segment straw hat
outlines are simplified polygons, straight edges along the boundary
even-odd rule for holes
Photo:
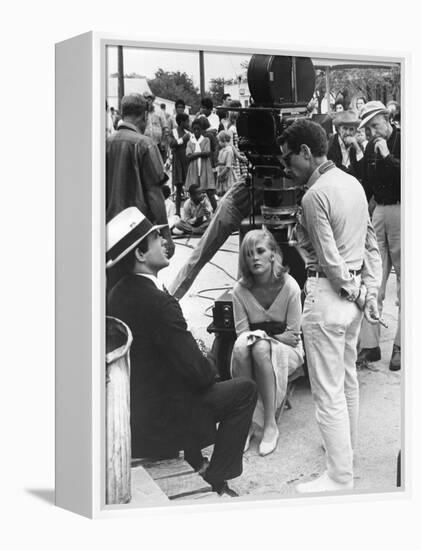
[[[388,111],[383,103],[379,101],[370,101],[364,105],[361,111],[360,116],[361,120],[359,128],[363,128],[369,121],[377,115],[380,114],[390,115],[389,111]]]
[[[125,256],[152,232],[167,226],[167,224],[159,225],[153,225],[143,214],[137,207],[129,207],[118,214],[108,222],[107,227],[106,260],[106,268],[110,268]]]

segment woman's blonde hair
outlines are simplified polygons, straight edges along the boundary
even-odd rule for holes
[[[259,243],[263,243],[268,249],[272,251],[274,256],[272,266],[272,275],[274,279],[278,279],[282,281],[286,272],[289,271],[287,267],[283,265],[283,258],[282,253],[272,233],[265,229],[257,229],[247,232],[242,242],[239,253],[239,258],[240,284],[248,288],[252,287],[254,283],[254,277],[249,268],[247,260]]]

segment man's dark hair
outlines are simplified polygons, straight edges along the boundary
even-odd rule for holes
[[[206,97],[201,100],[201,106],[207,109],[213,110],[213,100],[208,97]]]
[[[160,106],[161,109],[165,110],[166,108],[166,107],[165,103],[161,103]]]
[[[189,115],[186,113],[178,113],[175,118],[177,125],[179,125],[184,121],[189,120]]]
[[[186,106],[185,101],[182,99],[177,99],[175,103],[175,107],[178,107],[180,105],[184,107]]]
[[[190,185],[188,189],[189,194],[191,195],[200,190],[200,188],[199,184],[195,183],[194,183]]]
[[[171,194],[171,190],[169,186],[167,185],[163,185],[161,189],[165,199],[169,198]]]
[[[132,116],[137,117],[142,115],[146,110],[147,103],[143,96],[139,94],[129,94],[131,95],[126,95],[122,98],[121,105],[122,117]]]
[[[225,100],[229,97],[231,97],[231,94],[227,93],[225,93],[222,95],[222,99],[223,101]]]
[[[301,119],[296,121],[288,127],[286,129],[278,140],[279,146],[286,143],[289,149],[295,154],[299,153],[301,145],[305,144],[309,147],[314,157],[320,157],[326,155],[328,147],[326,132],[320,124],[306,119]]]

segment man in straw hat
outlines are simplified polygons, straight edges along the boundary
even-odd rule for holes
[[[333,161],[337,167],[357,178],[360,182],[362,178],[362,163],[364,152],[360,146],[356,138],[357,131],[360,121],[356,113],[351,110],[338,113],[333,120],[337,133],[333,135],[330,141],[327,158]]]
[[[379,101],[370,101],[362,108],[360,128],[370,127],[372,138],[366,146],[363,163],[363,183],[367,196],[375,206],[372,216],[372,222],[375,230],[383,264],[383,276],[378,298],[379,311],[381,312],[386,290],[386,286],[392,265],[397,277],[398,303],[400,299],[400,255],[401,251],[400,218],[401,179],[400,160],[400,129],[390,123],[390,114],[384,104]],[[358,364],[362,365],[372,361],[377,361],[381,359],[380,340],[380,329],[378,325],[373,326],[363,321],[360,338],[360,344],[361,350],[358,356]],[[390,370],[395,371],[400,369],[400,353],[401,349],[400,334],[400,305],[399,307],[398,325],[389,366]]]
[[[123,97],[121,103],[122,119],[118,126],[118,131],[108,138],[106,144],[106,218],[107,222],[128,206],[137,206],[143,214],[156,223],[163,224],[167,223],[165,203],[161,188],[167,179],[159,150],[151,138],[143,135],[146,124],[147,103],[144,97],[139,94],[131,94]],[[165,226],[162,230],[166,238],[169,256],[174,254],[174,246],[169,228]]]
[[[370,322],[378,322],[377,295],[381,274],[380,257],[374,232],[369,217],[366,198],[361,184],[353,177],[338,169],[327,157],[327,138],[322,126],[303,118],[295,122],[286,129],[280,138],[282,150],[281,160],[294,185],[307,188],[302,200],[302,216],[297,228],[298,244],[305,259],[307,275],[302,323],[307,362],[317,419],[326,452],[327,469],[318,479],[297,485],[297,491],[301,493],[349,490],[353,488],[353,456],[357,442],[359,403],[359,389],[356,369],[357,343],[363,312]]]
[[[132,456],[163,458],[184,449],[184,458],[212,487],[220,495],[237,496],[226,481],[242,474],[242,455],[256,401],[256,388],[253,380],[238,379],[215,383],[216,372],[212,359],[202,354],[187,325],[177,300],[167,293],[157,277],[160,270],[169,264],[164,239],[158,234],[163,226],[154,226],[137,208],[133,207],[123,211],[107,224],[107,268],[125,261],[127,274],[112,288],[107,301],[107,314],[122,320],[130,327],[133,337],[130,355],[131,364],[130,395]],[[210,462],[203,458],[201,449],[215,442]]]

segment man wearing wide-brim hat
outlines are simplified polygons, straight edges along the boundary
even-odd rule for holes
[[[365,104],[361,112],[360,128],[370,128],[372,138],[366,146],[363,163],[363,184],[368,198],[375,206],[372,216],[372,221],[376,234],[383,264],[383,274],[382,283],[379,293],[379,311],[381,312],[389,275],[393,266],[396,274],[397,284],[398,302],[400,298],[400,272],[401,258],[400,212],[401,190],[400,144],[400,129],[390,124],[390,113],[381,101],[371,101]],[[358,357],[358,363],[362,365],[368,362],[381,360],[380,339],[380,327],[369,325],[363,321],[361,330],[360,343],[361,350]],[[393,347],[389,368],[394,371],[400,369],[400,305],[399,308],[398,325]]]
[[[107,300],[107,314],[121,320],[129,326],[133,336],[130,354],[131,367],[130,382],[130,411],[132,458],[166,458],[183,449],[185,459],[219,495],[237,496],[226,481],[242,474],[242,456],[256,401],[256,387],[254,382],[244,378],[215,383],[216,370],[211,357],[205,357],[189,331],[178,301],[169,294],[158,279],[158,272],[169,264],[164,240],[159,233],[161,226],[155,226],[135,207],[124,210],[107,224],[107,269],[123,263],[126,273],[110,291]],[[215,443],[210,463],[202,456],[201,449]]]
[[[337,133],[332,136],[329,143],[327,158],[333,161],[337,167],[352,175],[361,181],[362,177],[362,164],[364,153],[356,138],[357,129],[360,123],[360,121],[356,113],[352,110],[348,110],[337,113],[333,120]]]

